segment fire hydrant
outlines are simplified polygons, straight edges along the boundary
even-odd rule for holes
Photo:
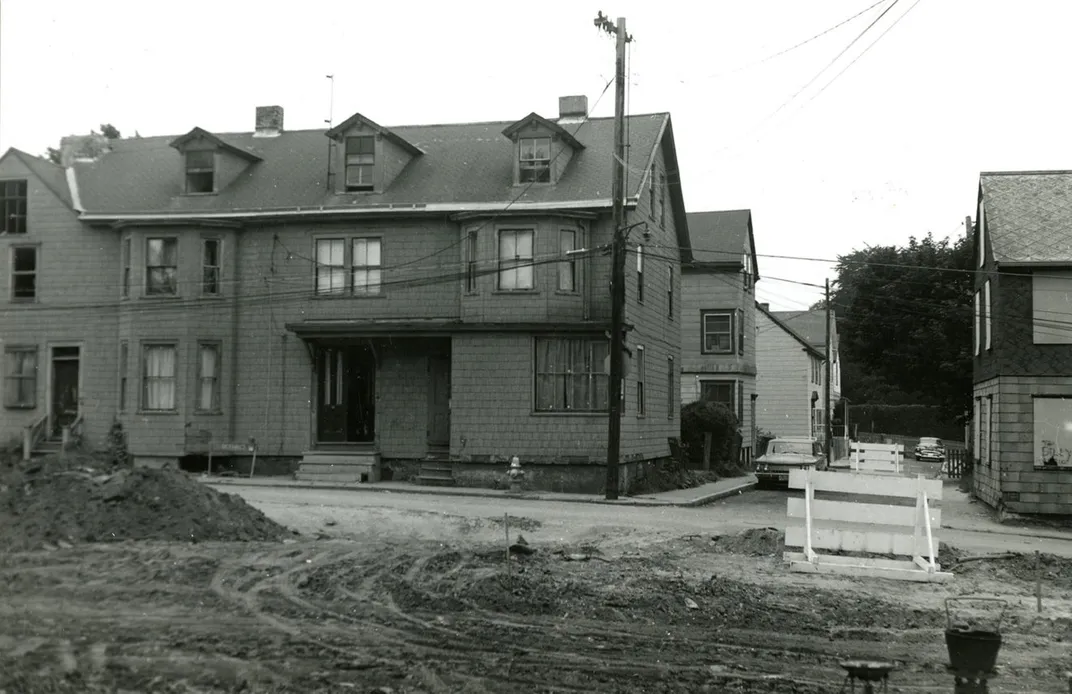
[[[510,480],[510,490],[513,492],[521,492],[521,483],[526,472],[522,469],[519,457],[515,455],[512,458],[507,474]]]

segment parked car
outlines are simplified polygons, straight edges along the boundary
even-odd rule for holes
[[[827,468],[827,460],[822,444],[813,438],[804,438],[786,437],[776,438],[770,441],[764,454],[756,459],[756,474],[759,485],[763,486],[773,483],[788,485],[790,470],[809,468],[822,470]]]
[[[945,462],[946,457],[945,446],[941,439],[934,437],[921,437],[917,445],[914,450],[914,456],[917,461],[924,461]]]

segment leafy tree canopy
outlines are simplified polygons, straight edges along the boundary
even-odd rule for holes
[[[940,405],[950,418],[960,414],[970,405],[971,380],[972,250],[969,238],[935,240],[931,234],[921,240],[913,237],[905,247],[887,246],[868,247],[839,257],[837,282],[831,288],[831,301],[837,315],[844,395],[855,404],[883,402],[889,404],[914,403]]]

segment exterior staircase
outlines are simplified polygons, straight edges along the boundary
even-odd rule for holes
[[[32,449],[31,454],[31,460],[49,455],[61,453],[63,449],[62,439],[58,436],[50,436],[39,440]]]
[[[435,451],[430,453],[421,461],[419,473],[416,481],[419,485],[430,486],[454,486],[453,467],[449,460],[449,453],[445,451]]]
[[[371,483],[380,481],[380,453],[374,450],[313,450],[304,453],[296,476],[297,480],[308,481],[346,483]]]

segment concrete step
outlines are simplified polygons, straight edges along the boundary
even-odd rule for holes
[[[420,466],[421,473],[426,472],[453,474],[453,465],[448,462],[422,462]]]
[[[308,451],[303,454],[302,464],[310,463],[315,464],[357,464],[361,465],[378,464],[380,460],[380,454],[376,451],[347,451],[343,452],[327,451]]]
[[[376,470],[368,470],[360,468],[354,468],[329,472],[319,472],[311,473],[300,470],[296,473],[296,479],[300,481],[319,482],[354,483],[371,483],[379,481],[379,476]]]
[[[416,478],[417,484],[425,486],[455,486],[456,483],[452,475],[442,474],[426,474],[423,472]]]

